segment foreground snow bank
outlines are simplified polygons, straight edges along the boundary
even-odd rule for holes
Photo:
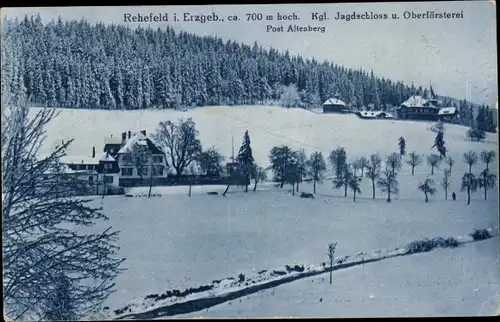
[[[439,248],[429,252],[380,261],[372,264],[335,271],[331,285],[327,273],[303,279],[259,292],[200,311],[174,317],[179,319],[202,318],[260,318],[264,317],[339,318],[413,317],[464,316],[474,316],[497,315],[500,301],[500,275],[498,269],[500,254],[498,250],[499,237],[495,237],[484,241],[471,243],[453,249]]]
[[[359,253],[352,257],[348,256],[338,257],[335,264],[331,269],[324,263],[320,265],[310,265],[306,267],[302,265],[287,266],[283,269],[269,271],[265,270],[259,271],[256,275],[249,278],[242,274],[237,277],[230,277],[214,281],[210,284],[188,289],[183,291],[175,289],[169,290],[162,294],[150,294],[141,299],[131,302],[123,308],[108,312],[108,318],[115,319],[150,319],[165,316],[170,316],[195,312],[263,290],[271,288],[300,279],[310,277],[334,270],[338,270],[379,261],[385,259],[412,254],[427,252],[437,248],[459,247],[459,245],[498,236],[498,226],[493,229],[476,230],[470,235],[445,238],[439,237],[412,242],[401,248],[379,250],[368,253]],[[477,239],[478,231],[482,231],[481,238]]]

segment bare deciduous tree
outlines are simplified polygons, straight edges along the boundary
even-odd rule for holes
[[[325,161],[321,152],[315,152],[310,155],[309,159],[306,163],[306,167],[308,170],[308,175],[312,178],[313,182],[313,193],[316,194],[316,184],[321,183],[324,177],[324,173],[326,170],[326,165]]]
[[[478,160],[478,156],[476,152],[471,150],[463,154],[463,161],[468,165],[469,169],[468,173],[471,174],[473,165],[477,164]]]
[[[451,174],[452,168],[455,163],[454,159],[450,156],[448,156],[445,161],[445,162],[448,166]]]
[[[337,242],[333,243],[329,243],[328,246],[328,250],[327,254],[329,259],[330,273],[330,284],[332,284],[332,276],[333,266],[335,259],[335,252],[337,244]]]
[[[397,153],[393,152],[395,153],[392,153],[387,157],[386,162],[387,165],[393,173],[401,169],[402,164],[401,161],[401,156]]]
[[[371,180],[372,184],[372,198],[375,199],[375,198],[376,188],[375,190],[376,184],[375,186],[376,181],[379,177],[381,168],[381,159],[379,155],[377,154],[372,154],[369,159],[368,164],[366,167],[367,169],[366,176]]]
[[[149,191],[148,192],[148,198],[150,198],[155,177],[160,170],[154,166],[151,152],[148,147],[144,140],[139,140],[134,143],[131,149],[131,158],[134,165],[137,171],[137,173],[140,177],[142,182],[146,177],[148,180]]]
[[[267,179],[267,176],[266,169],[263,168],[259,166],[254,163],[254,165],[252,171],[252,177],[254,180],[254,186],[253,190],[254,192],[256,191],[258,182],[263,181]]]
[[[414,168],[422,163],[422,159],[421,156],[414,151],[412,151],[412,152],[408,154],[408,158],[406,161],[406,163],[410,165],[412,168],[412,175],[414,175]]]
[[[391,202],[391,194],[398,194],[399,190],[398,188],[397,173],[392,171],[392,170],[386,168],[384,171],[382,171],[380,176],[377,182],[377,184],[381,189],[383,192],[387,193],[387,202]]]
[[[183,171],[194,161],[197,159],[202,150],[201,144],[198,138],[198,133],[195,122],[190,118],[186,119],[180,119],[177,124],[169,121],[160,122],[157,130],[153,137],[156,142],[161,146],[170,160],[169,164],[175,169],[177,177],[178,176],[182,175]]]
[[[486,151],[488,150],[483,150],[480,155],[482,162],[486,164],[486,169],[489,170],[489,164],[495,161],[495,159],[496,155],[494,150]]]
[[[445,171],[444,169],[444,174],[443,178],[441,182],[441,185],[444,189],[445,193],[445,200],[447,200],[447,195],[449,186],[451,185],[451,181],[450,177],[451,173],[451,170],[447,169]]]
[[[488,189],[493,188],[495,187],[496,181],[496,175],[490,172],[491,171],[487,168],[481,172],[479,180],[479,187],[483,188],[484,190],[484,200],[487,200],[487,193]]]
[[[430,167],[431,165],[431,175],[435,174],[434,173],[434,169],[439,167],[441,160],[442,160],[440,156],[436,154],[432,154],[427,157],[427,162]]]
[[[78,232],[72,227],[91,226],[98,221],[108,219],[99,208],[91,207],[91,199],[72,197],[88,188],[87,183],[67,173],[66,168],[60,161],[71,141],[57,147],[48,156],[40,156],[39,151],[45,139],[45,127],[56,115],[52,109],[42,109],[35,115],[28,117],[29,109],[27,99],[11,105],[2,92],[2,131],[3,221],[4,306],[7,314],[15,320],[31,318],[46,319],[49,298],[53,297],[55,282],[61,279],[61,273],[67,273],[67,287],[74,300],[75,319],[80,318],[104,301],[113,292],[114,280],[121,270],[120,265],[124,259],[116,258],[118,232],[113,232],[110,227],[98,234]]]
[[[436,193],[436,189],[433,186],[434,182],[433,179],[427,178],[424,182],[424,183],[419,184],[418,189],[424,193],[425,195],[425,201],[427,204],[428,200],[428,195],[433,195]]]
[[[471,193],[473,193],[477,191],[479,184],[478,179],[471,173],[465,173],[462,178],[461,186],[461,190],[467,192],[467,205],[471,204],[470,203],[471,197]]]

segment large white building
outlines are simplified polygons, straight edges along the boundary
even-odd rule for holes
[[[83,181],[87,181],[92,190],[97,194],[112,194],[121,193],[124,187],[149,184],[151,180],[158,181],[165,180],[169,174],[167,170],[168,164],[164,152],[146,135],[146,131],[135,133],[130,131],[122,133],[121,139],[111,136],[105,139],[104,146],[102,153],[96,158],[95,146],[89,156],[65,156],[61,161],[68,167],[66,175],[76,176]]]

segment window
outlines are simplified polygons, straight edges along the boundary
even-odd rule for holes
[[[153,155],[153,162],[156,163],[162,163],[163,161],[163,156],[159,155],[155,155],[154,157]]]
[[[113,183],[113,176],[104,176],[103,180],[105,184],[106,183]]]
[[[132,176],[133,170],[133,168],[121,168],[121,175],[124,176]]]
[[[132,163],[132,159],[131,155],[127,154],[126,154],[122,156],[122,161],[126,163]]]
[[[148,168],[146,167],[140,167],[138,168],[137,169],[138,175],[147,176],[148,174]]]

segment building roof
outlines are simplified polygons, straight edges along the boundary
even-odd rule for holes
[[[427,100],[420,96],[411,96],[411,97],[401,104],[402,105],[410,107],[411,106],[423,106],[427,101]]]
[[[400,105],[410,107],[424,107],[422,106],[432,107],[433,105],[428,106],[427,104],[432,101],[436,102],[438,101],[431,99],[432,100],[428,100],[424,98],[421,96],[415,95],[417,96],[412,96]]]
[[[87,156],[78,156],[66,155],[61,158],[61,162],[67,164],[90,164],[95,165],[99,164],[99,160],[98,158],[94,158]]]
[[[61,168],[56,172],[59,174],[95,174],[98,172],[95,170],[74,170],[70,168],[68,164],[62,164]],[[42,173],[45,175],[51,175],[56,173],[55,169],[48,169]]]
[[[107,162],[111,162],[116,161],[115,158],[114,158],[108,153],[103,153],[99,159],[99,161]]]
[[[339,105],[346,106],[346,103],[339,99],[335,98],[331,98],[329,99],[322,104],[325,105]]]
[[[142,133],[140,132],[133,135],[118,152],[119,154],[130,153],[132,152],[134,145],[147,145],[151,152],[157,154],[163,154],[163,151],[160,149],[146,136]]]
[[[444,107],[439,110],[438,115],[440,115],[455,114],[457,112],[457,108],[453,107]]]
[[[383,111],[360,111],[358,112],[362,117],[369,118],[375,118],[379,116],[381,114],[385,114],[385,117],[388,118],[393,118],[393,115],[390,113]]]

